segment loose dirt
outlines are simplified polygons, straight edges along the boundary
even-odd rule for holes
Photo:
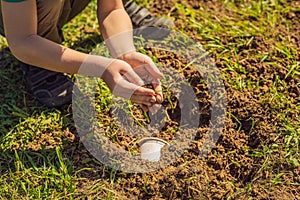
[[[300,168],[285,165],[281,159],[268,166],[268,160],[275,160],[283,158],[280,145],[284,143],[283,139],[278,128],[283,126],[282,120],[278,116],[277,111],[287,110],[290,120],[296,120],[300,113],[293,109],[296,103],[300,101],[299,77],[293,78],[285,68],[289,63],[283,59],[277,59],[285,55],[266,58],[277,62],[277,66],[270,66],[250,54],[254,52],[267,52],[271,55],[280,54],[269,39],[259,36],[255,36],[249,46],[245,47],[247,51],[240,50],[238,57],[245,72],[236,73],[227,71],[228,76],[224,81],[227,97],[227,110],[225,126],[215,148],[205,157],[199,157],[203,137],[209,130],[211,111],[211,104],[209,100],[209,93],[206,84],[201,82],[201,76],[192,68],[186,68],[187,60],[170,53],[148,50],[148,54],[156,56],[161,64],[171,66],[178,70],[185,68],[183,74],[190,82],[199,100],[198,104],[201,109],[199,125],[195,139],[182,154],[171,165],[153,172],[142,174],[129,174],[118,172],[114,174],[114,180],[120,180],[114,182],[113,190],[125,198],[132,199],[225,199],[230,196],[234,199],[246,199],[250,197],[254,199],[289,199],[300,198],[300,192],[295,187],[288,184],[272,184],[264,180],[276,180],[273,172],[286,171],[290,172],[283,175],[280,180],[286,183],[291,182],[300,184]],[[81,143],[73,130],[76,139],[72,138],[67,131],[65,137],[69,142],[65,147],[66,152],[70,154],[75,169],[94,167],[94,171],[82,172],[76,175],[85,179],[77,183],[78,191],[84,193],[93,183],[100,179],[106,179],[111,177],[111,171],[107,168],[92,161],[93,158]],[[171,130],[177,127],[180,120],[180,106],[175,97],[171,95],[171,101],[164,101],[163,106],[169,117],[161,131],[155,135],[170,142],[174,136]],[[300,37],[299,12],[286,14],[286,19],[291,21],[294,25],[291,31],[284,26],[279,27],[280,33],[274,33],[274,40],[279,39],[289,32],[292,46],[298,50],[298,60],[300,49]],[[218,15],[230,15],[230,11],[224,11],[219,1],[187,1],[185,5],[198,10],[201,6],[214,12]],[[173,10],[171,16],[175,18],[175,23],[178,28],[186,27],[188,33],[194,36],[197,41],[204,41],[191,26],[187,28],[178,11]],[[163,0],[158,3],[154,3],[150,10],[154,13],[161,14],[169,12],[174,5],[173,1],[167,1]],[[289,100],[283,103],[266,101],[273,93],[274,87],[278,88],[283,87],[287,88],[285,98]],[[233,87],[230,81],[238,79],[260,84],[258,88],[240,90]],[[121,134],[114,137],[121,148],[138,151],[138,148],[132,149],[132,137]],[[272,144],[275,140],[279,147],[270,155],[262,155],[257,152],[262,152],[261,148]],[[216,65],[220,70],[227,69],[222,58],[215,58]],[[44,145],[62,142],[45,138],[41,134],[40,141]],[[142,112],[137,106],[134,111],[138,119],[145,119]],[[221,40],[226,43],[235,39],[220,36]],[[275,85],[277,79],[283,80],[286,85]],[[30,144],[32,149],[37,150],[36,144]],[[141,120],[144,125],[148,123]],[[54,139],[57,134],[53,133]]]
[[[202,101],[198,102],[201,109],[201,120],[195,140],[182,155],[170,165],[157,171],[144,174],[129,174],[117,173],[115,179],[121,178],[121,182],[115,183],[114,188],[118,193],[129,199],[224,199],[230,196],[235,199],[246,199],[250,197],[257,199],[294,199],[300,195],[296,187],[286,184],[272,185],[264,180],[276,180],[273,172],[290,171],[281,178],[283,182],[299,183],[299,167],[290,168],[290,165],[285,165],[281,162],[267,166],[267,159],[274,160],[279,159],[283,155],[279,145],[284,143],[283,138],[279,136],[280,130],[276,130],[282,126],[282,121],[278,116],[277,111],[288,110],[290,120],[296,120],[300,113],[290,108],[294,108],[294,104],[300,100],[299,78],[292,78],[284,66],[290,64],[283,59],[273,57],[267,58],[270,60],[275,59],[279,64],[275,66],[268,65],[250,54],[254,52],[268,52],[272,55],[280,53],[274,48],[273,41],[256,35],[253,40],[245,50],[241,49],[238,55],[240,62],[246,73],[242,72],[238,74],[228,71],[228,77],[224,82],[227,95],[227,114],[223,132],[212,152],[206,157],[199,157],[203,135],[209,131],[210,109],[209,95],[206,84],[200,82],[201,77],[191,69],[185,69],[184,75],[191,83],[197,96]],[[275,40],[285,36],[287,32],[291,33],[291,45],[299,52],[300,36],[299,13],[287,13],[286,18],[294,23],[293,30],[289,30],[283,25],[278,33],[274,33]],[[171,66],[178,70],[186,66],[186,60],[175,55],[162,52],[147,51],[151,55],[155,55],[161,64]],[[274,84],[278,78],[284,81],[287,90],[286,97],[290,102],[277,105],[269,101],[264,101],[271,95],[274,88]],[[189,1],[185,5],[198,10],[201,6],[214,12],[217,16],[230,15],[230,11],[225,11],[219,1]],[[166,101],[165,108],[169,112],[170,120],[166,124],[162,132],[156,135],[166,140],[170,140],[174,136],[167,132],[178,125],[179,118]],[[255,83],[260,83],[258,89],[252,89],[238,90],[230,85],[230,81],[239,78]],[[153,13],[161,14],[168,13],[175,4],[170,1],[163,1],[154,4],[150,9]],[[180,20],[180,12],[173,10],[171,16],[175,18],[177,28],[184,28],[199,41],[203,41],[192,27],[186,27],[185,21]],[[279,147],[272,155],[257,155],[263,147],[276,141]],[[109,174],[82,174],[83,177],[90,179],[105,178]],[[226,68],[223,59],[215,58],[217,67],[221,70]],[[220,36],[222,41],[226,43],[236,39]],[[175,111],[178,106],[174,97],[172,101],[175,106]],[[123,139],[119,139],[124,142],[120,145],[126,146]],[[74,151],[79,154],[81,149]]]

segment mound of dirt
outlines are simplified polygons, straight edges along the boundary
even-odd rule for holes
[[[279,145],[285,143],[278,128],[284,126],[277,113],[288,108],[290,120],[296,120],[299,115],[298,111],[293,109],[296,103],[300,103],[299,77],[292,77],[285,68],[289,63],[284,58],[274,47],[273,42],[261,36],[255,36],[249,45],[241,48],[238,55],[240,63],[244,70],[238,73],[227,71],[228,76],[224,81],[227,100],[227,112],[224,129],[215,147],[209,155],[205,157],[198,156],[202,147],[204,135],[208,133],[210,124],[211,108],[210,95],[206,84],[201,82],[202,78],[193,68],[186,68],[187,62],[184,58],[169,53],[149,50],[148,54],[157,57],[161,65],[172,66],[176,71],[182,69],[184,77],[189,80],[199,100],[198,104],[201,109],[199,125],[194,142],[190,143],[181,156],[170,165],[156,171],[143,174],[129,174],[117,173],[115,178],[123,180],[114,185],[114,189],[126,199],[225,199],[229,197],[236,199],[244,199],[248,198],[261,199],[294,199],[300,195],[296,188],[287,184],[270,185],[266,180],[276,180],[276,174],[271,172],[290,171],[281,177],[281,181],[286,183],[291,182],[299,184],[299,167],[282,164],[286,161],[281,160],[283,153]],[[169,117],[164,126],[163,131],[155,135],[170,142],[174,136],[173,128],[178,126],[180,119],[180,106],[175,98],[171,98],[172,106],[166,101],[164,105]],[[231,15],[230,11],[224,9],[219,1],[185,1],[184,5],[196,9],[203,8],[212,10],[217,15]],[[277,79],[285,82],[286,96],[290,103],[283,103],[283,105],[277,105],[269,101],[272,90]],[[293,22],[291,33],[291,45],[300,52],[299,43],[299,12],[288,13],[286,17]],[[150,9],[153,13],[162,14],[168,13],[175,5],[175,1],[163,1],[154,4]],[[174,8],[170,15],[175,18],[176,27],[184,28],[199,41],[204,41],[197,34],[193,27],[186,27],[184,20],[180,20],[180,13]],[[259,88],[242,90],[234,87],[229,81],[239,79],[259,84]],[[262,148],[274,143],[275,139],[279,148],[274,148],[272,155],[261,155]],[[278,55],[268,58],[263,62],[251,54],[255,52],[268,52],[272,55]],[[118,141],[123,148],[129,150],[131,141],[123,138],[127,137],[121,134]],[[225,62],[219,58],[215,58],[216,65],[220,70],[226,69]],[[280,28],[281,33],[274,33],[275,40],[285,35],[288,30],[285,26]],[[110,175],[85,174],[81,177],[92,178],[104,178]],[[223,37],[221,33],[220,38],[225,44],[232,42],[237,38]],[[273,66],[265,63],[269,61],[276,61],[279,65]],[[136,116],[144,117],[137,108]],[[270,166],[268,160],[272,160]]]
[[[181,71],[183,76],[189,81],[198,100],[199,112],[199,123],[195,137],[174,161],[169,165],[153,172],[143,173],[129,173],[115,172],[114,177],[114,185],[106,186],[114,189],[121,196],[126,199],[231,199],[295,199],[300,197],[300,193],[295,186],[289,184],[300,185],[300,167],[285,163],[283,153],[284,137],[279,133],[284,125],[277,113],[288,112],[289,121],[297,121],[300,112],[294,108],[300,101],[300,83],[299,76],[293,76],[286,68],[290,61],[285,59],[285,55],[274,47],[273,41],[258,35],[253,37],[251,43],[240,48],[237,54],[242,71],[235,72],[227,70],[225,62],[222,58],[215,58],[216,67],[221,71],[225,69],[227,75],[224,79],[227,100],[225,126],[215,146],[207,156],[200,156],[203,146],[203,140],[211,128],[212,102],[207,85],[199,73],[191,66],[187,68],[188,60],[172,53],[148,49],[148,55],[157,57],[160,65],[172,66],[174,70]],[[64,138],[74,142],[66,145],[65,149],[72,159],[75,169],[79,169],[89,167],[95,170],[87,172],[83,171],[76,175],[84,179],[77,182],[77,190],[84,194],[94,182],[111,178],[111,170],[93,161],[94,157],[90,154],[78,139],[71,138],[68,131]],[[162,105],[168,116],[161,130],[153,135],[168,141],[172,141],[181,121],[181,105],[172,91]],[[289,33],[291,46],[298,51],[296,58],[300,61],[300,36],[299,11],[288,13],[284,17],[292,24],[291,29],[279,24],[278,32],[274,34],[274,40],[279,40]],[[219,0],[205,1],[192,0],[182,2],[185,6],[196,9],[203,8],[209,9],[217,15],[231,15],[230,11],[224,10]],[[137,146],[133,147],[134,137],[117,130],[118,134],[113,136],[115,143],[121,149],[139,152]],[[197,30],[192,27],[187,27],[180,13],[174,8],[171,13],[178,28],[184,28],[199,41],[206,40],[197,36]],[[175,1],[163,1],[153,2],[150,9],[153,13],[160,14],[168,13],[175,5]],[[259,85],[253,89],[238,89],[232,85],[230,81],[238,79]],[[144,126],[149,124],[140,108],[136,107],[132,109],[137,121]],[[270,98],[274,93],[274,88],[280,90],[280,86],[284,88],[286,101],[275,101],[276,97]],[[251,54],[257,52],[267,52],[270,56],[263,61]],[[265,148],[271,146],[275,140],[277,146],[272,147],[272,154],[263,154]],[[223,43],[229,43],[238,39],[225,37],[219,33]],[[103,121],[113,121],[112,113],[108,110]],[[41,143],[47,144],[53,140],[41,137]],[[289,1],[295,6],[299,6],[298,1]],[[276,62],[276,65],[270,65],[269,62]],[[273,184],[265,180],[274,180]],[[276,85],[277,80],[281,80],[280,84]],[[278,174],[282,171],[289,173]],[[35,143],[32,148],[37,149]],[[169,148],[164,151],[173,151]],[[103,129],[107,128],[104,124]]]

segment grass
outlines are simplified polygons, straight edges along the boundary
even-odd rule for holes
[[[253,175],[252,179],[243,185],[237,185],[235,190],[228,193],[227,199],[233,199],[241,196],[252,199],[251,193],[258,187],[265,191],[272,191],[279,187],[287,186],[299,187],[298,183],[286,180],[293,180],[291,170],[300,166],[299,144],[300,140],[300,106],[299,97],[292,97],[287,89],[291,81],[300,77],[300,70],[299,50],[292,45],[290,35],[294,34],[293,25],[283,16],[300,8],[290,6],[286,1],[269,0],[251,1],[241,1],[223,0],[223,9],[216,13],[212,10],[202,7],[194,9],[186,5],[186,1],[173,0],[174,5],[166,15],[186,24],[177,26],[178,31],[193,35],[210,53],[216,61],[223,64],[220,69],[223,77],[228,83],[230,87],[239,91],[258,90],[262,89],[261,83],[247,76],[249,72],[242,65],[243,59],[250,58],[266,66],[275,67],[283,66],[287,73],[284,77],[276,76],[266,92],[261,93],[261,104],[269,105],[276,113],[277,124],[273,124],[277,134],[268,144],[261,143],[259,148],[248,149],[248,156],[260,159],[257,172]],[[12,55],[6,52],[1,55],[0,79],[0,199],[122,199],[123,194],[116,189],[118,184],[127,176],[104,166],[95,159],[91,159],[83,154],[78,160],[74,156],[79,144],[72,145],[73,139],[64,136],[74,129],[69,106],[62,109],[49,109],[40,105],[28,95],[23,84],[22,72]],[[65,39],[65,45],[84,52],[90,52],[102,39],[97,28],[96,17],[94,11],[95,1],[92,1],[88,8],[81,14],[64,27]],[[107,124],[111,123],[104,115],[111,101],[111,97],[107,87],[103,82],[99,82],[98,113]],[[229,118],[238,124],[237,131],[241,131],[241,120],[232,113],[228,113]],[[34,148],[37,140],[43,139],[44,149],[36,151],[28,148]],[[6,39],[0,36],[0,50],[8,46]],[[263,43],[270,48],[262,49],[253,47],[257,41]],[[115,139],[114,134],[118,134],[118,128],[111,125],[111,140]],[[138,0],[146,7],[151,8],[152,1],[147,0]],[[146,193],[152,193],[148,189],[148,183],[139,188]],[[203,191],[190,186],[192,190],[204,197]],[[242,164],[232,159],[232,165],[243,165]],[[252,121],[253,125],[251,130],[256,128],[256,122]],[[95,178],[90,176],[84,174],[95,174]],[[282,27],[286,32],[279,32]],[[238,154],[238,151],[227,153]],[[298,120],[293,119],[296,114]],[[98,167],[94,168],[96,162]],[[270,174],[265,178],[266,173]],[[227,183],[233,185],[237,183]]]
[[[38,152],[29,152],[25,151],[23,152],[13,151],[11,154],[5,153],[5,161],[9,161],[12,166],[8,169],[1,169],[2,172],[7,172],[2,175],[1,182],[1,195],[3,199],[17,199],[21,198],[28,199],[44,199],[52,196],[58,199],[70,196],[75,192],[75,186],[73,180],[74,179],[70,174],[70,165],[68,165],[66,160],[63,160],[61,149],[57,148],[53,150]]]

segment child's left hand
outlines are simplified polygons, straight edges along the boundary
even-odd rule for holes
[[[159,80],[161,78],[163,78],[163,75],[156,66],[154,62],[153,62],[151,58],[143,54],[136,52],[132,52],[125,54],[118,58],[120,59],[126,62],[127,62],[146,84],[152,84],[155,92],[156,92],[156,103],[162,103],[163,101],[163,97],[161,84]]]

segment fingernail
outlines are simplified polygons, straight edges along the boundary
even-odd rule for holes
[[[151,89],[149,89],[149,93],[148,94],[153,97],[155,98],[155,91]]]
[[[142,81],[138,81],[138,85],[140,86],[144,85],[144,82]]]
[[[159,94],[157,94],[156,97],[158,103],[162,103],[163,99],[163,97]]]
[[[152,98],[150,100],[151,103],[155,103],[157,100],[156,96],[152,96]]]

